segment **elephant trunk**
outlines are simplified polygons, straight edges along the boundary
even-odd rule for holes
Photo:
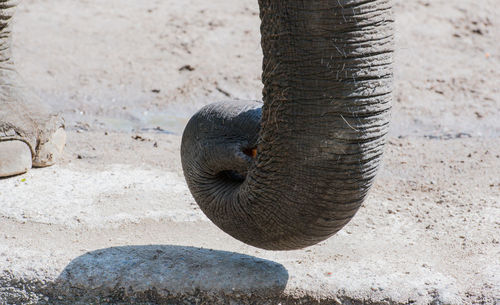
[[[183,165],[188,185],[200,207],[215,224],[234,237],[248,244],[267,249],[282,250],[302,248],[320,242],[340,230],[354,215],[363,201],[372,183],[381,159],[390,112],[392,83],[393,22],[390,0],[260,0],[262,45],[264,55],[262,79],[264,84],[262,114],[255,104],[243,106],[233,104],[209,106],[193,117],[185,131],[182,145]],[[256,141],[257,155],[253,158],[247,154],[241,154]],[[249,167],[243,173],[236,164]],[[260,126],[254,122],[261,115]],[[225,147],[222,152],[215,147]],[[255,135],[243,136],[244,132]]]

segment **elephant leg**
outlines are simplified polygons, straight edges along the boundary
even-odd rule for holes
[[[11,39],[12,19],[18,1],[6,0],[0,0],[0,125],[0,177],[6,177],[24,173],[32,167],[43,167],[53,165],[61,155],[66,139],[63,120],[60,116],[52,114],[33,91],[26,87],[23,81],[16,71],[11,54]]]

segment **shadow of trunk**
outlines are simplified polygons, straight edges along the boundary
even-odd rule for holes
[[[48,297],[37,304],[160,304],[202,304],[207,302],[216,304],[235,303],[266,303],[261,301],[275,299],[282,294],[288,281],[288,271],[281,265],[271,261],[237,253],[190,247],[166,245],[151,245],[147,246],[129,246],[108,248],[87,253],[71,261],[47,291]]]

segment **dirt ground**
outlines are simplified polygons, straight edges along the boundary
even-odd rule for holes
[[[180,136],[189,116],[201,106],[214,101],[232,99],[260,99],[262,87],[258,8],[255,0],[176,1],[96,0],[23,0],[16,17],[14,50],[19,72],[47,103],[65,115],[69,137],[63,161],[53,168],[34,170],[25,175],[0,181],[0,304],[53,304],[85,299],[74,288],[107,300],[115,287],[132,290],[119,297],[136,297],[153,302],[146,292],[155,287],[155,298],[198,304],[208,300],[214,303],[271,304],[314,303],[341,304],[500,304],[500,13],[497,0],[457,0],[451,1],[395,0],[396,36],[395,90],[392,125],[383,168],[368,199],[348,227],[327,241],[302,251],[282,252],[262,251],[237,242],[211,224],[197,208],[183,180],[179,154]],[[144,257],[157,250],[164,262],[185,268],[162,269],[153,259],[145,259],[141,268],[124,263],[132,257]],[[123,275],[120,263],[136,271],[134,278]],[[189,247],[200,247],[218,252],[211,256]],[[194,257],[188,265],[183,254]],[[188,296],[171,299],[171,293]],[[139,248],[158,244],[161,248]],[[212,295],[222,291],[220,298]]]

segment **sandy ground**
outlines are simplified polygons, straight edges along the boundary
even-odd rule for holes
[[[495,0],[395,1],[397,36],[395,97],[392,129],[386,151],[385,163],[368,200],[351,223],[328,241],[304,250],[288,252],[267,252],[241,244],[214,227],[197,208],[183,180],[179,157],[180,133],[189,116],[200,106],[213,101],[229,99],[259,99],[261,59],[257,2],[252,0],[183,1],[91,0],[25,0],[18,11],[15,32],[15,56],[20,72],[46,102],[66,116],[69,139],[64,158],[59,165],[0,181],[0,304],[73,304],[134,302],[278,304],[311,303],[344,304],[500,304],[500,12]]]

